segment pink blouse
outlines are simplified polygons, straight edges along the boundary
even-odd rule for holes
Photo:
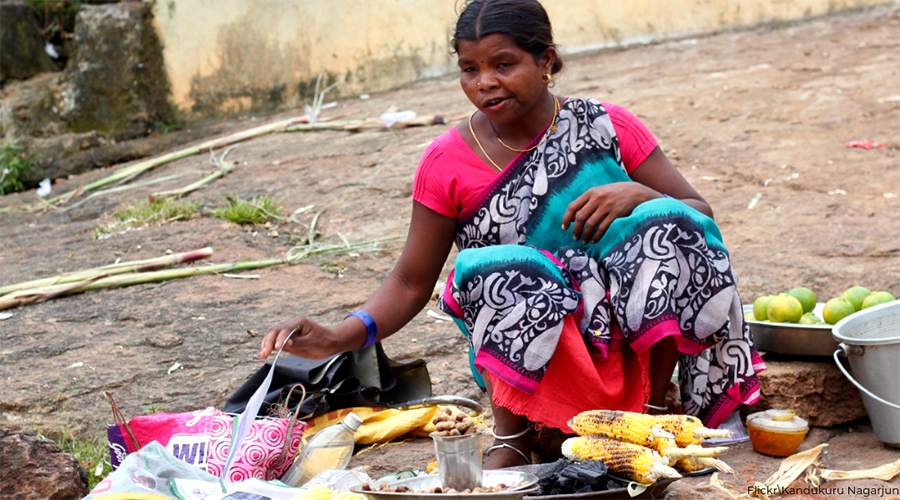
[[[498,172],[483,162],[465,142],[455,126],[434,139],[422,156],[415,176],[413,188],[413,199],[433,210],[446,216],[456,218],[478,193],[497,178]],[[607,103],[602,103],[610,117],[618,138],[625,171],[630,174],[641,165],[658,144],[656,140],[643,123],[623,107]]]

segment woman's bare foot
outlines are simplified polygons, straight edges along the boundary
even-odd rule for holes
[[[516,439],[495,439],[493,445],[486,450],[487,458],[482,467],[486,470],[502,469],[503,468],[531,464],[531,457],[530,436],[526,435]]]
[[[486,459],[483,464],[483,468],[487,470],[499,469],[508,467],[531,464],[531,449],[533,424],[524,416],[514,414],[510,410],[495,403],[491,402],[494,424],[492,431],[494,441],[491,447],[485,450]],[[482,373],[488,393],[492,398],[492,385],[489,375],[483,369]]]

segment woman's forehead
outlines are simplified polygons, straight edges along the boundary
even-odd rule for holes
[[[495,53],[500,52],[527,53],[515,41],[513,38],[504,34],[494,33],[482,37],[477,40],[460,40],[458,43],[458,58],[463,59],[470,59],[480,57],[487,57]]]

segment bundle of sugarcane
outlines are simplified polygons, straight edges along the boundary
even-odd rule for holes
[[[206,248],[149,259],[121,263],[68,273],[56,276],[23,282],[0,287],[0,310],[41,302],[60,296],[78,293],[94,289],[115,287],[178,278],[196,274],[198,270],[215,266],[208,266],[170,270],[163,269],[179,264],[189,263],[210,257],[213,252],[212,248]]]
[[[593,436],[638,446],[646,449],[654,458],[650,461],[687,472],[691,472],[708,467],[713,467],[724,472],[734,472],[728,465],[714,457],[727,449],[723,447],[713,448],[704,448],[699,445],[704,437],[722,436],[729,435],[728,431],[718,431],[699,426],[689,416],[677,415],[654,416],[630,412],[606,410],[593,410],[580,413],[571,419],[567,424],[580,436],[588,437]],[[608,450],[613,453],[605,461],[613,473],[617,473],[607,460],[617,463],[622,461],[615,453],[619,450],[611,445],[604,445],[601,449]],[[582,446],[569,449],[587,449],[592,450],[598,446],[595,441],[585,440]],[[662,469],[657,468],[656,477],[672,477],[661,475]],[[626,466],[620,473],[632,474]],[[643,479],[647,479],[647,469],[641,469],[644,474]]]
[[[378,244],[401,240],[399,236],[380,238],[363,242],[351,243],[344,238],[343,244],[314,242],[311,234],[308,243],[292,247],[283,258],[210,265],[177,269],[162,269],[181,263],[188,263],[211,256],[213,251],[208,248],[151,259],[122,263],[75,272],[53,277],[19,283],[0,287],[0,310],[41,302],[65,295],[70,295],[103,288],[113,288],[145,283],[160,282],[206,274],[220,274],[255,269],[284,264],[295,264],[309,257],[322,254],[377,251],[386,250]]]

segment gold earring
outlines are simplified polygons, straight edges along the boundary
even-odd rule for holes
[[[479,82],[476,83],[477,87],[480,87],[481,85],[481,83]]]
[[[549,73],[543,75],[542,80],[544,84],[549,86],[552,82],[552,77]]]

